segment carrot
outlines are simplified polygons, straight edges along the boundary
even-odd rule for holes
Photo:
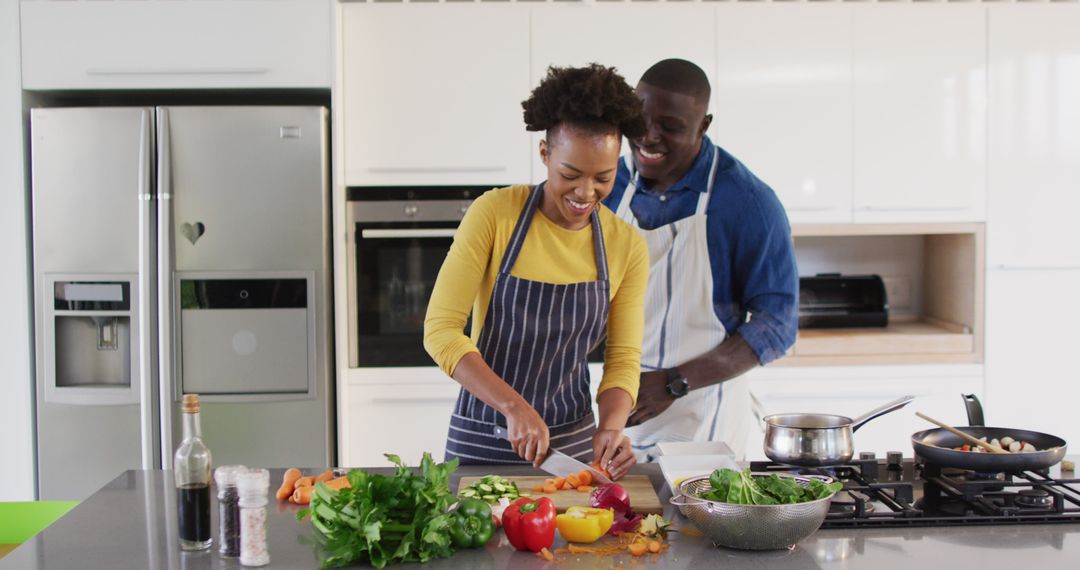
[[[565,478],[561,477],[557,477],[552,480],[552,484],[558,489],[564,488],[563,487],[563,485],[565,481]]]
[[[306,486],[314,486],[314,476],[306,476],[300,478],[296,480],[294,485],[296,488]]]
[[[538,485],[534,487],[531,489],[535,492],[542,493],[546,492],[544,490],[544,485]]]
[[[313,490],[313,486],[303,486],[301,487],[297,487],[290,500],[294,503],[301,504],[309,504],[311,496]]]
[[[554,556],[551,551],[549,551],[546,547],[541,549],[541,551],[537,553],[537,557],[538,556],[548,561],[554,561]]]
[[[558,488],[557,488],[553,485],[549,485],[547,484],[543,486],[543,491],[541,492],[548,494],[553,494],[558,492]]]
[[[661,543],[655,540],[653,540],[648,542],[648,550],[653,553],[658,553],[661,549]]]
[[[568,481],[564,480],[563,484],[561,488],[563,490],[573,490],[575,487],[571,485],[572,484]]]
[[[290,497],[294,489],[295,483],[302,475],[301,471],[296,468],[290,468],[285,471],[282,484],[276,493],[276,498],[280,501],[284,500]]]
[[[593,481],[592,473],[588,470],[583,470],[577,474],[578,486],[590,485]]]
[[[590,466],[596,471],[604,475],[610,479],[611,475],[607,470],[602,468],[599,463],[594,463]]]
[[[593,491],[594,487],[590,485],[584,485],[577,487],[576,491],[583,493],[589,493]]]
[[[346,475],[327,481],[323,483],[328,487],[335,490],[340,490],[344,488],[351,488],[351,485]]]
[[[579,480],[578,474],[571,474],[566,477],[566,483],[572,488],[577,488],[581,484]]]
[[[334,478],[334,473],[332,469],[328,469],[314,478],[313,483],[328,481]]]
[[[628,549],[633,556],[640,556],[644,554],[648,549],[647,545],[642,542],[632,542],[628,547]]]

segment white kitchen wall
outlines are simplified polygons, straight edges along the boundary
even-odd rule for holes
[[[0,205],[0,267],[4,268],[5,278],[0,280],[0,299],[4,300],[3,326],[0,330],[0,361],[3,371],[0,375],[0,465],[0,501],[33,500],[34,486],[30,349],[32,342],[29,315],[27,217],[27,203],[24,183],[19,35],[19,2],[3,1],[0,5]]]

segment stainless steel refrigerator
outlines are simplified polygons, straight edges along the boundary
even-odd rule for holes
[[[181,436],[178,403],[183,393],[201,394],[203,435],[216,465],[287,466],[329,466],[334,455],[327,112],[323,107],[268,106],[37,108],[31,111],[32,218],[36,339],[37,473],[41,499],[82,499],[128,468],[171,468],[172,454]]]

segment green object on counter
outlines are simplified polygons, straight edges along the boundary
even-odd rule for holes
[[[78,505],[78,501],[37,501],[33,502],[0,502],[0,544],[21,544],[46,528],[59,518]]]
[[[460,548],[477,548],[486,545],[494,533],[494,524],[490,507],[485,501],[477,499],[466,499],[461,501],[454,513],[454,517],[451,527],[451,536],[456,546]]]

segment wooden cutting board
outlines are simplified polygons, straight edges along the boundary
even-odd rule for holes
[[[533,491],[533,487],[540,485],[547,479],[554,476],[508,476],[504,478],[516,483],[520,492],[529,494],[531,498],[549,497],[553,502],[558,512],[564,512],[569,506],[588,506],[590,494],[572,490],[562,490],[554,494],[546,494]],[[646,514],[662,514],[663,507],[647,475],[628,475],[616,482],[624,487],[629,495],[632,509],[637,513]],[[479,482],[481,477],[466,476],[460,479],[459,489]]]

